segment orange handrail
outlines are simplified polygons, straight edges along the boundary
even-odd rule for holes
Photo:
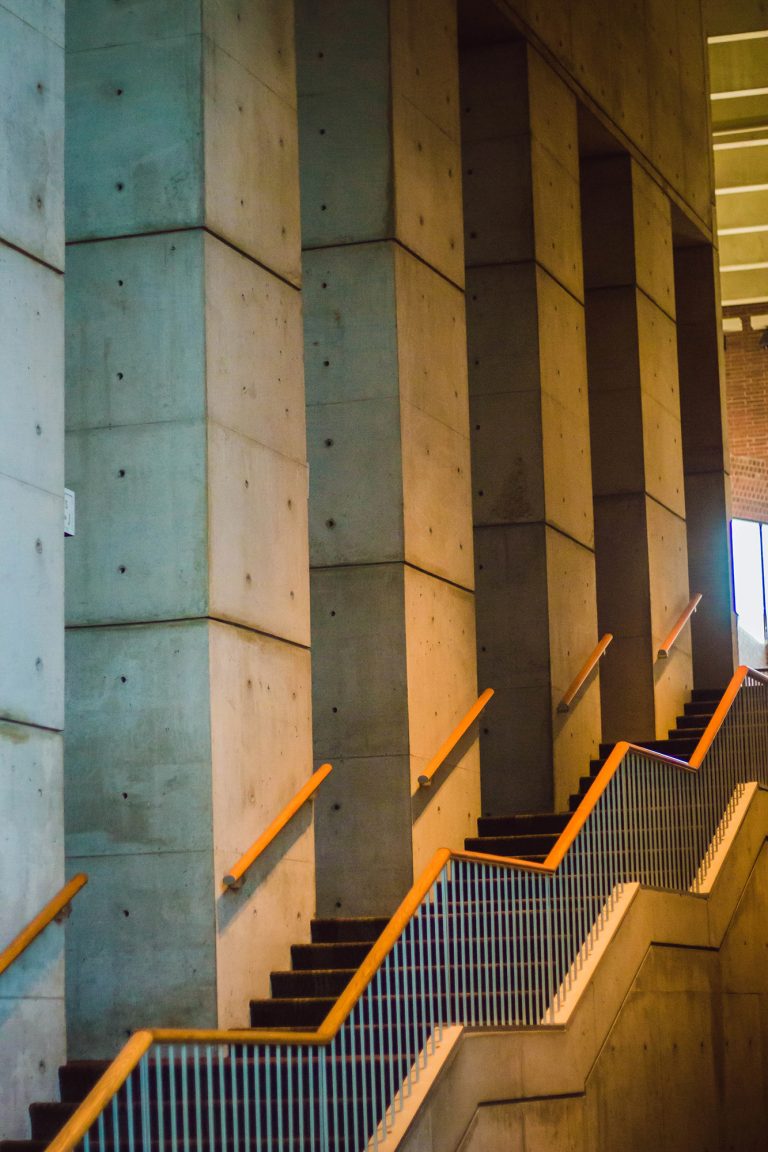
[[[52,921],[66,912],[73,898],[87,882],[88,878],[85,873],[78,873],[57,893],[0,954],[0,974],[7,970],[11,965]]]
[[[422,787],[430,786],[434,775],[463,736],[478,717],[494,694],[494,689],[487,688],[481,695],[430,760],[422,773],[418,778],[418,784]]]
[[[332,770],[332,764],[324,763],[316,771],[248,850],[237,861],[223,879],[223,884],[227,889],[235,890],[241,886],[246,872],[277,836],[306,801],[310,799],[319,786]]]
[[[702,594],[698,593],[692,598],[683,612],[658,650],[657,659],[666,659],[670,651],[678,637],[692,615],[697,609],[698,605],[702,598]]]
[[[614,638],[612,633],[605,633],[602,637],[595,648],[574,679],[558,705],[557,710],[559,714],[568,712],[573,701]]]
[[[49,1145],[46,1152],[72,1152],[104,1108],[153,1043],[248,1044],[324,1045],[331,1042],[351,1012],[449,859],[468,859],[543,873],[554,874],[627,752],[637,751],[651,758],[689,772],[697,771],[747,675],[768,685],[768,676],[741,665],[736,671],[699,743],[688,762],[625,742],[617,744],[543,863],[485,854],[439,849],[411,889],[345,989],[318,1028],[307,1032],[263,1029],[219,1030],[211,1029],[148,1029],[134,1034],[70,1119]]]

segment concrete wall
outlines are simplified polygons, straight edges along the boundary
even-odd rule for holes
[[[90,0],[68,9],[67,227],[71,281],[67,302],[67,476],[79,499],[80,527],[67,566],[68,663],[67,820],[69,867],[91,869],[95,899],[71,921],[69,1004],[74,1054],[109,1054],[129,1030],[148,1023],[245,1024],[248,996],[265,995],[270,968],[287,965],[289,942],[306,937],[314,903],[313,833],[304,813],[238,894],[222,891],[221,879],[312,771],[305,433],[302,357],[295,71],[291,4],[124,4]]]
[[[666,661],[656,661],[658,649],[689,600],[682,438],[675,315],[675,291],[671,205],[666,195],[630,157],[587,158],[582,166],[582,211],[585,241],[586,318],[597,565],[597,593],[600,630],[614,633],[610,659],[604,666],[601,683],[604,734],[607,739],[639,740],[666,735],[692,686],[690,628],[684,629]]]
[[[4,948],[58,891],[64,882],[62,776],[63,680],[63,291],[64,237],[63,222],[64,38],[63,3],[52,0],[31,4],[11,0],[0,7],[0,270],[0,581],[0,807],[4,832],[0,838],[0,949]],[[65,1054],[63,929],[53,924],[0,979],[0,1139],[28,1136],[27,1104],[32,1095],[49,1096],[55,1091],[57,1066]]]
[[[567,717],[557,713],[557,704],[598,640],[579,194],[577,103],[573,93],[535,50],[520,42],[466,50],[462,60],[462,130],[468,299],[468,339],[480,677],[498,692],[494,710],[481,738],[484,810],[496,813],[565,807],[600,739],[599,683],[594,676]]]
[[[477,697],[461,204],[456,14],[449,0],[319,4],[303,0],[297,6],[297,25],[308,417],[315,755],[336,766],[317,808],[318,909],[321,913],[358,914],[391,912],[436,848],[445,843],[461,846],[480,809],[477,752],[439,780],[427,805],[418,794],[417,775]]]

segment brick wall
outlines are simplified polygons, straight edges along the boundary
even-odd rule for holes
[[[754,331],[750,326],[750,316],[768,314],[768,302],[755,305],[726,307],[723,311],[725,317],[741,317],[743,325],[742,332],[728,333],[725,338],[725,357],[728,433],[730,445],[732,493],[732,516],[740,518],[768,521],[768,349],[760,348],[761,331]]]

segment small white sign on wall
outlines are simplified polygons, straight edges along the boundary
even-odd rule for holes
[[[75,492],[66,488],[64,491],[64,536],[75,536]]]

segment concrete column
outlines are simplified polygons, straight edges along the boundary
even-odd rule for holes
[[[133,1028],[148,1023],[244,1025],[249,996],[266,994],[269,968],[288,966],[288,943],[307,937],[314,901],[314,853],[309,809],[299,816],[236,894],[223,892],[220,879],[311,773],[307,486],[299,281],[300,257],[292,4],[116,5],[93,1],[68,8],[68,267],[68,484],[78,492],[79,528],[67,569],[68,664],[67,845],[70,869],[89,866],[92,898],[72,920],[69,998],[74,1054],[107,1054]]]
[[[725,415],[725,395],[719,298],[719,279],[716,254],[709,244],[675,248],[675,291],[688,554],[689,580],[692,593],[701,592],[703,597],[692,623],[692,648],[694,684],[701,687],[723,687],[731,677],[736,661],[729,539],[730,503],[729,463]]]
[[[64,445],[63,283],[64,245],[63,211],[64,47],[63,6],[56,3],[32,5],[11,1],[0,6],[0,304],[0,788],[1,951],[64,884],[62,757],[64,707],[63,526]],[[0,1140],[29,1137],[28,1101],[47,1097],[55,1094],[58,1065],[66,1055],[64,999],[64,934],[61,926],[52,925],[0,979]]]
[[[317,807],[318,912],[325,915],[391,912],[438,845],[459,846],[474,827],[480,804],[477,750],[439,778],[432,792],[418,794],[417,775],[477,696],[470,491],[455,10],[450,0],[370,0],[359,4],[299,2],[298,32],[309,454],[315,756],[333,761],[335,770]]]
[[[499,700],[482,736],[483,810],[496,813],[564,807],[600,738],[599,683],[595,675],[569,715],[557,714],[557,703],[598,640],[585,348],[576,102],[571,91],[530,46],[516,43],[466,53],[462,71],[467,307],[480,680],[496,688]]]
[[[582,191],[592,464],[595,510],[599,628],[615,634],[610,662],[606,661],[601,684],[604,738],[637,740],[665,736],[692,685],[690,627],[686,627],[668,660],[656,660],[657,649],[689,600],[689,591],[677,354],[671,212],[669,201],[655,183],[627,156],[593,160],[582,165]]]

